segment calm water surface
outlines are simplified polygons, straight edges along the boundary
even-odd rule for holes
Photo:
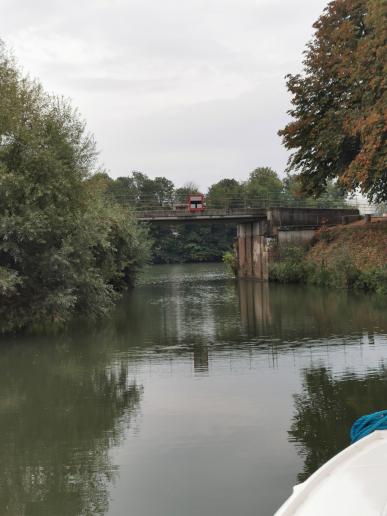
[[[291,488],[348,443],[348,430],[353,420],[363,413],[387,407],[387,304],[366,295],[289,286],[270,286],[248,281],[238,283],[228,277],[221,265],[158,266],[149,270],[142,283],[119,306],[113,321],[94,327],[80,327],[60,336],[8,339],[0,343],[0,514],[7,516],[73,516],[77,515],[146,516],[270,516],[290,493]]]

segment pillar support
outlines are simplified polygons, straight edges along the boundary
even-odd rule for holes
[[[255,222],[239,223],[237,229],[237,245],[238,267],[238,277],[245,278],[254,278],[263,281],[268,281],[268,262],[269,258],[268,247],[266,239],[267,227],[267,220]]]

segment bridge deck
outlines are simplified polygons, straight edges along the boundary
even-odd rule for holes
[[[220,222],[226,223],[228,222],[246,222],[266,218],[267,214],[267,210],[265,209],[245,208],[247,209],[206,209],[205,211],[193,213],[187,211],[169,210],[161,210],[135,211],[134,213],[138,221],[146,222],[163,223],[163,222],[172,223],[207,222],[211,223]]]

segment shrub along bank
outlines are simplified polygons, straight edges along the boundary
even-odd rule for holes
[[[147,259],[149,248],[145,232],[125,208],[108,202],[100,193],[97,182],[92,179],[96,154],[94,140],[86,133],[84,123],[66,101],[47,95],[39,84],[23,77],[0,42],[0,333],[55,323],[63,324],[76,315],[99,317],[110,309],[122,289],[133,284],[138,270]]]
[[[307,283],[338,288],[355,288],[387,295],[387,223],[369,225],[356,225],[322,229],[316,234],[316,238],[311,247],[307,249],[297,246],[289,246],[275,251],[269,274],[270,280],[285,283]]]

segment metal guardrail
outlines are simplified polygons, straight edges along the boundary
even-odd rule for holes
[[[206,198],[206,213],[210,210],[252,210],[272,208],[305,208],[328,209],[357,209],[363,214],[372,214],[377,211],[377,207],[364,202],[360,202],[351,200],[319,200],[286,198],[285,196],[274,197],[266,196],[268,197],[245,198],[238,199],[234,197],[225,196],[221,199],[211,200],[210,196]],[[114,201],[131,208],[133,212],[151,211],[176,212],[184,212],[182,207],[186,202],[180,198],[159,198],[155,195],[138,197],[117,193],[110,192],[106,196]]]

